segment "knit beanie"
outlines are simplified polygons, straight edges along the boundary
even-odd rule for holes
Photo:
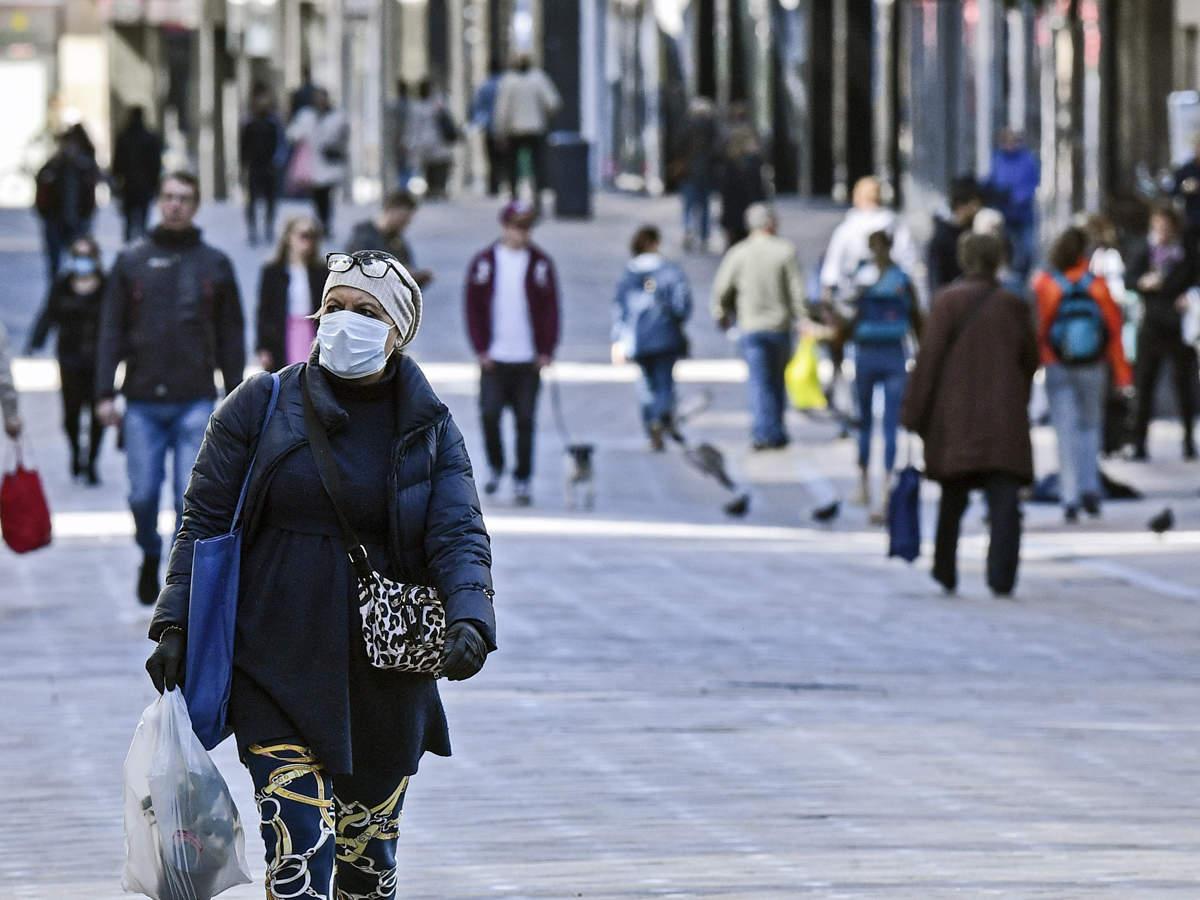
[[[338,286],[347,286],[363,291],[377,300],[394,322],[400,335],[397,348],[404,348],[414,339],[420,327],[422,315],[422,297],[420,289],[411,275],[396,258],[391,258],[388,272],[381,278],[367,277],[357,265],[343,272],[329,272],[322,294],[322,303],[330,290]]]

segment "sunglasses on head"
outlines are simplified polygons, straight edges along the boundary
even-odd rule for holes
[[[360,251],[353,254],[339,252],[329,253],[326,258],[327,267],[328,271],[339,273],[348,271],[356,265],[365,276],[373,278],[384,278],[391,268],[403,280],[403,276],[391,257],[386,254],[373,251]]]

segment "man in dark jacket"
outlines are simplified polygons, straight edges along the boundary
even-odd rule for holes
[[[37,172],[35,207],[42,221],[49,282],[53,283],[58,271],[63,250],[78,238],[89,235],[96,208],[95,194],[100,175],[89,140],[81,125],[76,125],[59,136],[57,153]]]
[[[516,421],[517,463],[513,473],[515,503],[522,506],[530,505],[536,407],[541,370],[552,363],[559,337],[559,295],[554,265],[547,253],[532,243],[530,234],[536,215],[531,205],[512,201],[501,210],[502,238],[476,255],[468,266],[466,290],[466,315],[469,337],[481,367],[480,406],[490,473],[484,488],[486,495],[496,494],[505,469],[505,454],[499,425],[504,409],[512,408]]]
[[[948,218],[938,215],[934,217],[934,228],[928,251],[928,265],[931,295],[961,276],[961,270],[958,260],[958,242],[961,236],[971,229],[975,215],[982,207],[981,192],[975,179],[969,175],[954,179],[950,186],[949,199],[950,214]]]
[[[1195,146],[1195,155],[1174,172],[1172,190],[1173,196],[1182,198],[1187,236],[1192,250],[1197,250],[1197,243],[1200,238],[1200,135],[1198,134]]]
[[[381,209],[374,218],[360,222],[355,225],[345,249],[350,253],[368,250],[381,250],[394,256],[408,269],[419,286],[423,289],[433,281],[433,273],[427,269],[417,269],[411,245],[407,239],[406,232],[415,215],[419,205],[417,198],[407,190],[398,190],[391,193],[385,198]]]
[[[156,193],[162,172],[162,140],[146,127],[143,107],[130,108],[126,124],[116,139],[112,165],[112,172],[124,219],[124,241],[128,243],[145,235],[150,205]]]
[[[102,309],[97,366],[98,415],[108,424],[120,423],[114,401],[117,365],[125,362],[124,381],[120,388],[126,399],[124,429],[130,487],[129,503],[135,519],[136,540],[144,555],[137,590],[140,601],[148,605],[157,599],[162,542],[156,525],[167,450],[173,453],[173,487],[177,516],[182,514],[183,494],[217,396],[212,371],[220,369],[226,394],[242,380],[245,361],[243,314],[232,263],[224,253],[204,243],[193,222],[199,203],[199,183],[191,173],[177,172],[164,178],[157,201],[161,221],[146,240],[124,250],[114,263]]]
[[[257,210],[260,203],[264,206],[266,241],[273,242],[278,180],[277,161],[284,138],[283,126],[275,114],[271,94],[261,89],[255,96],[251,115],[242,125],[239,136],[239,157],[246,184],[246,219],[250,245],[256,245],[258,240]]]
[[[937,295],[925,325],[916,364],[910,378],[902,412],[902,425],[923,437],[926,473],[942,485],[933,577],[949,593],[957,588],[956,554],[961,520],[972,489],[982,489],[987,497],[991,533],[987,565],[987,583],[996,596],[1008,596],[1015,587],[1021,538],[1020,488],[1033,480],[1033,463],[1027,410],[1033,376],[1039,365],[1034,327],[1026,303],[997,284],[996,275],[1003,258],[1003,246],[996,236],[967,234],[960,240],[960,260],[965,276]]]
[[[712,102],[707,97],[696,97],[690,103],[688,116],[679,143],[679,162],[682,179],[679,189],[683,203],[684,247],[689,251],[697,247],[702,251],[707,248],[710,228],[710,200],[717,181],[721,144],[721,131]]]

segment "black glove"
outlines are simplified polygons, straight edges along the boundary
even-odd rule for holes
[[[172,690],[183,684],[185,663],[185,634],[180,628],[170,628],[163,633],[158,643],[146,663],[145,667],[157,691],[161,694],[166,690]]]
[[[483,666],[488,652],[486,642],[475,625],[468,621],[458,621],[449,626],[446,639],[443,663],[443,674],[451,681],[466,680],[475,675]]]

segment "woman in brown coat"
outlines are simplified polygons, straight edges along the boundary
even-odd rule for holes
[[[1018,297],[998,285],[995,277],[1003,259],[1003,246],[994,236],[967,234],[958,243],[963,276],[935,295],[906,395],[902,417],[904,426],[924,439],[926,474],[942,485],[933,576],[949,593],[957,589],[957,547],[961,520],[972,489],[982,489],[987,497],[991,530],[986,579],[995,596],[1008,596],[1015,586],[1021,534],[1020,488],[1034,479],[1028,410],[1031,382],[1038,365],[1036,339],[1028,306]]]

